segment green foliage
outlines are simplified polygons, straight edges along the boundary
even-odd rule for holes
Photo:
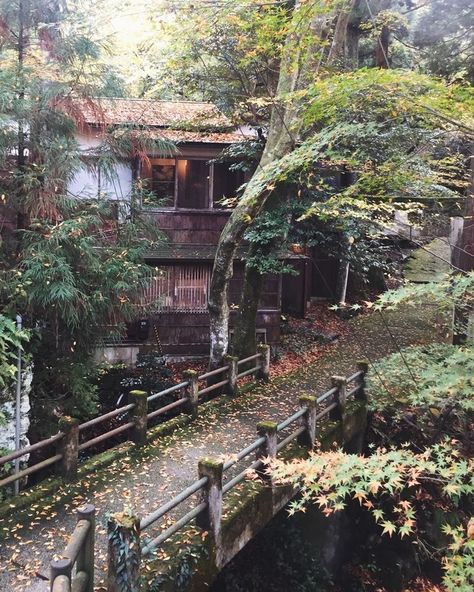
[[[441,310],[446,311],[452,310],[453,306],[462,307],[467,310],[473,306],[474,302],[474,271],[462,274],[457,274],[453,273],[447,274],[436,283],[425,283],[421,284],[409,283],[396,290],[391,290],[386,292],[380,296],[375,306],[376,309],[385,309],[389,310],[401,306],[416,306],[421,304],[429,303],[436,306]]]
[[[143,255],[152,243],[146,237],[150,230],[147,224],[128,210],[129,219],[121,224],[116,220],[113,204],[109,202],[81,202],[74,204],[68,211],[68,217],[58,224],[39,221],[23,232],[21,257],[14,272],[5,272],[4,298],[25,313],[25,323],[36,328],[30,347],[35,366],[32,405],[37,427],[44,435],[55,428],[51,421],[64,411],[76,417],[85,418],[95,413],[97,406],[97,390],[91,357],[92,349],[109,336],[115,334],[128,321],[143,313],[136,308],[137,295],[145,288],[152,274],[152,268],[143,263]]]
[[[420,51],[420,60],[423,66],[435,75],[444,77],[448,80],[459,80],[474,83],[474,61],[473,56],[474,36],[472,27],[466,26],[466,23],[472,23],[474,16],[473,6],[471,0],[433,0],[428,4],[425,14],[415,23],[413,37],[415,45]]]
[[[319,452],[311,455],[309,459],[295,460],[290,464],[280,461],[272,463],[272,474],[279,482],[300,484],[302,492],[301,499],[292,502],[290,514],[300,510],[310,501],[316,503],[326,515],[343,510],[351,499],[356,500],[370,512],[376,521],[389,536],[397,534],[402,537],[414,532],[416,525],[416,503],[417,491],[436,483],[441,496],[456,507],[463,496],[474,494],[474,484],[472,480],[472,461],[462,458],[458,450],[446,442],[435,445],[422,453],[414,453],[407,447],[400,449],[378,449],[368,456],[346,454],[341,451]]]
[[[27,332],[22,330],[18,330],[15,321],[0,313],[0,390],[10,385],[15,376],[16,368],[16,361],[18,348],[23,349],[24,342],[28,340],[29,336]]]
[[[271,464],[272,475],[279,482],[300,485],[302,496],[291,504],[290,514],[303,509],[307,503],[314,503],[328,516],[347,507],[352,500],[356,501],[370,513],[380,528],[380,533],[402,537],[420,535],[418,522],[425,509],[425,501],[435,497],[447,512],[449,508],[456,509],[461,520],[469,520],[459,508],[461,502],[474,494],[474,483],[472,479],[472,459],[463,458],[458,450],[450,444],[444,442],[433,446],[420,453],[414,453],[409,448],[409,444],[400,449],[378,449],[368,456],[349,455],[339,451],[313,453],[308,459],[296,459],[289,463],[277,460]],[[472,547],[469,542],[461,556],[459,548],[445,549],[447,568],[445,583],[449,592],[454,592],[460,584],[468,591],[472,575]],[[452,557],[453,550],[460,559]],[[451,532],[448,526],[444,528],[446,532]]]
[[[68,348],[71,341],[76,342],[73,348],[90,348],[93,344],[90,339],[92,335],[98,336],[98,326],[103,329],[117,319],[126,320],[134,314],[133,298],[146,285],[151,275],[151,268],[143,263],[143,255],[149,242],[140,236],[136,223],[130,221],[120,227],[114,221],[110,204],[97,202],[88,204],[78,203],[68,219],[55,225],[38,221],[31,229],[23,231],[23,247],[22,260],[14,279],[14,294],[23,299],[24,308],[56,332],[59,346],[61,326],[68,330]]]
[[[397,407],[415,407],[419,409],[429,410],[437,416],[444,408],[458,408],[466,412],[472,412],[474,408],[474,350],[469,347],[460,347],[448,344],[433,344],[425,346],[413,346],[377,362],[377,372],[383,376],[384,388],[380,393],[380,386],[376,376],[370,375],[371,389],[379,394],[369,402],[374,409],[395,412]]]
[[[236,3],[227,3],[217,6],[211,4],[199,6],[199,10],[194,6],[183,6],[161,30],[161,35],[154,38],[143,51],[147,61],[157,63],[155,75],[135,82],[141,94],[166,98],[186,97],[201,100],[210,100],[226,111],[231,112],[238,108],[242,117],[255,123],[268,118],[268,109],[246,101],[266,94],[275,89],[276,77],[271,71],[277,64],[285,38],[290,10],[285,4],[256,5],[252,0]],[[163,35],[169,43],[163,44]]]
[[[474,521],[472,517],[468,524],[467,529],[462,526],[454,527],[450,525],[445,525],[443,530],[452,540],[450,547],[450,554],[445,558],[444,565],[445,574],[444,577],[444,583],[449,591],[470,592],[474,586]]]

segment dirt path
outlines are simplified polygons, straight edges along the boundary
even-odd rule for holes
[[[138,516],[142,517],[166,502],[196,478],[197,462],[203,456],[230,457],[250,443],[255,437],[255,425],[260,419],[282,420],[298,407],[298,396],[303,393],[319,394],[328,388],[332,374],[347,375],[353,371],[356,361],[364,357],[373,361],[407,345],[441,340],[446,329],[431,308],[407,309],[397,313],[385,313],[385,320],[376,312],[349,321],[349,331],[338,341],[324,347],[318,359],[293,374],[272,381],[234,399],[223,397],[191,424],[177,429],[169,436],[159,438],[147,446],[138,456],[132,453],[95,472],[71,486],[62,487],[48,505],[34,503],[20,511],[12,509],[12,515],[0,522],[1,547],[0,552],[0,592],[41,592],[49,590],[48,565],[54,554],[61,552],[75,524],[74,510],[85,502],[95,504],[98,513],[97,550],[97,590],[103,590],[99,582],[105,575],[106,536],[105,527],[107,513],[122,510],[125,505],[131,507]],[[64,504],[66,493],[69,500]],[[391,331],[397,343],[390,336]]]

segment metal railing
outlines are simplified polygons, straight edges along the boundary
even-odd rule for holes
[[[151,420],[175,410],[196,416],[200,400],[205,395],[227,386],[228,394],[236,394],[239,379],[252,374],[258,378],[267,379],[269,374],[270,354],[268,345],[260,346],[260,352],[243,360],[230,357],[226,365],[200,375],[192,371],[184,372],[187,379],[171,387],[148,396],[143,391],[133,391],[128,395],[135,401],[82,423],[70,418],[63,418],[60,422],[61,430],[55,435],[34,444],[0,457],[0,469],[8,466],[10,462],[34,452],[54,445],[56,449],[54,454],[44,460],[0,480],[0,489],[52,465],[57,465],[55,472],[61,474],[66,480],[75,478],[80,453],[106,441],[124,434],[137,444],[143,444],[146,439],[146,432]],[[87,430],[115,418],[125,422],[94,437],[87,437]],[[161,406],[155,410],[149,410],[150,404],[170,395],[179,396],[176,400]],[[239,374],[238,369],[244,364],[254,360],[260,361],[255,366]],[[225,379],[207,385],[209,379],[226,373]]]

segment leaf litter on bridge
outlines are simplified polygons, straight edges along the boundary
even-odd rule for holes
[[[396,342],[387,333],[383,322],[377,313],[360,316],[344,324],[340,339],[330,344],[316,346],[300,355],[298,369],[294,372],[274,379],[268,384],[256,386],[253,390],[236,398],[222,397],[207,405],[206,410],[192,423],[177,428],[169,435],[160,437],[139,451],[132,451],[107,466],[94,468],[88,476],[75,483],[61,486],[46,503],[38,502],[15,512],[15,504],[11,502],[11,515],[0,521],[0,535],[3,539],[0,554],[0,590],[20,592],[42,592],[50,589],[47,581],[49,561],[55,553],[61,553],[75,525],[75,510],[85,502],[95,504],[98,513],[97,548],[97,590],[101,590],[106,568],[106,515],[110,512],[119,512],[127,505],[141,518],[172,498],[197,478],[197,462],[203,455],[229,459],[254,439],[256,423],[261,420],[281,421],[298,407],[298,396],[308,392],[318,394],[328,387],[332,374],[350,374],[357,359],[368,358],[374,360],[395,351],[396,347],[442,339],[447,328],[432,308],[424,307],[386,315]],[[153,534],[170,525],[178,516],[175,512],[154,526]],[[189,499],[187,505],[180,506],[179,515],[183,514],[195,500]],[[292,369],[295,363],[290,355],[288,364]]]

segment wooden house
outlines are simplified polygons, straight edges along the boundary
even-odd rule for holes
[[[158,339],[164,353],[178,357],[192,355],[207,355],[209,348],[209,317],[207,309],[210,276],[219,236],[232,211],[223,205],[222,199],[234,197],[237,190],[246,180],[243,172],[230,170],[228,164],[213,162],[226,146],[253,137],[249,130],[234,129],[229,121],[214,105],[206,103],[124,99],[102,99],[99,109],[83,108],[85,124],[78,140],[86,153],[100,143],[103,126],[138,126],[152,136],[171,140],[179,147],[175,155],[148,153],[146,159],[125,159],[117,165],[113,179],[106,180],[99,170],[87,166],[78,173],[69,186],[70,194],[80,196],[105,193],[111,198],[125,203],[130,199],[134,182],[138,181],[148,189],[142,204],[143,211],[166,236],[167,240],[147,255],[147,263],[160,269],[142,299],[142,303],[157,302],[156,312],[141,319],[129,328],[127,339],[107,351],[110,360],[136,354],[137,348],[155,347]],[[257,318],[257,335],[259,340],[274,344],[279,341],[282,294],[282,277],[267,276]],[[239,301],[244,269],[245,246],[238,251],[230,287],[230,306],[235,309]],[[293,277],[287,298],[300,309],[305,307],[307,278],[303,274],[299,281]],[[300,259],[302,255],[291,255]]]

